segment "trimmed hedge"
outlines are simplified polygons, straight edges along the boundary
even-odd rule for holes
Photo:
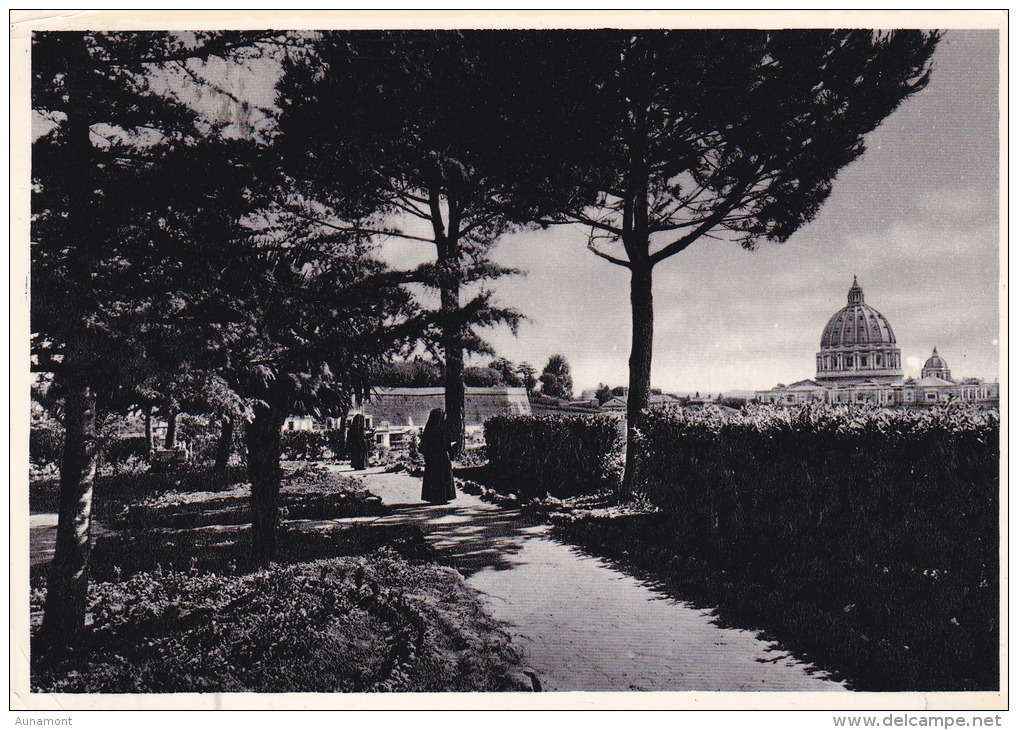
[[[870,689],[994,689],[998,681],[999,605],[999,417],[992,412],[957,409],[866,411],[814,406],[797,409],[761,408],[730,415],[718,412],[647,413],[638,448],[641,454],[639,481],[648,498],[671,515],[667,534],[645,538],[687,559],[704,562],[737,585],[752,583],[778,591],[803,611],[809,609],[833,617],[855,636],[860,649],[852,653],[871,676]],[[814,656],[825,654],[832,642],[818,641],[808,648]],[[855,661],[842,655],[836,663]]]
[[[316,431],[283,431],[281,438],[281,444],[282,458],[288,460],[300,460],[315,461],[323,459],[326,445],[326,440],[323,433]]]
[[[283,431],[281,438],[282,459],[298,461],[318,461],[326,458],[341,459],[346,458],[345,435],[342,429],[330,429],[323,431]]]
[[[31,465],[38,469],[57,469],[63,456],[64,440],[64,429],[59,426],[40,425],[31,427],[29,445]],[[132,461],[147,461],[149,452],[147,439],[143,436],[116,436],[101,442],[100,462],[104,465],[122,465]]]
[[[605,416],[496,416],[485,421],[485,438],[489,472],[496,487],[525,498],[547,496],[566,497],[600,492],[618,486],[621,436],[617,419]]]

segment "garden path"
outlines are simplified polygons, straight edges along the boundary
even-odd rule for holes
[[[809,667],[748,631],[719,627],[707,612],[668,597],[643,582],[550,537],[548,525],[533,525],[517,513],[462,493],[452,504],[429,506],[420,499],[421,479],[372,469],[354,475],[394,510],[389,516],[354,519],[384,523],[417,523],[426,531],[429,542],[481,592],[493,617],[505,623],[546,690],[601,691],[841,691],[846,687],[811,672]],[[332,466],[335,471],[350,474],[349,466]]]

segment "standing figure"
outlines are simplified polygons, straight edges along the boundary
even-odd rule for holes
[[[456,497],[451,460],[454,443],[450,441],[445,414],[442,408],[432,410],[422,436],[421,449],[425,462],[425,469],[423,481],[422,499],[433,504],[444,504]]]
[[[352,470],[362,470],[366,468],[370,448],[365,431],[365,420],[363,414],[356,414],[350,425],[347,436],[347,449],[350,459]]]

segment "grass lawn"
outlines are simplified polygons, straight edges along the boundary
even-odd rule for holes
[[[384,506],[350,480],[307,466],[288,469],[283,488],[279,562],[261,570],[247,563],[246,485],[234,479],[213,480],[207,472],[186,472],[174,475],[124,475],[97,485],[97,511],[105,527],[93,551],[86,640],[73,656],[56,661],[32,657],[32,686],[34,691],[99,693],[249,691],[261,692],[456,691],[498,691],[530,689],[508,635],[487,615],[479,599],[454,570],[437,565],[418,528],[331,521],[340,518],[384,513]],[[32,574],[32,624],[37,630],[45,597],[45,565]],[[31,499],[36,513],[52,500],[45,485],[35,485]]]

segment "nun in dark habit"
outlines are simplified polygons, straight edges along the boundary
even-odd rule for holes
[[[454,444],[449,437],[445,413],[440,407],[432,410],[422,436],[421,449],[425,462],[425,469],[423,481],[422,499],[433,504],[444,504],[456,497],[453,477],[451,456]]]
[[[369,451],[369,445],[367,437],[365,433],[365,420],[363,414],[356,414],[353,419],[347,434],[347,448],[350,460],[352,470],[362,470],[366,468]]]

